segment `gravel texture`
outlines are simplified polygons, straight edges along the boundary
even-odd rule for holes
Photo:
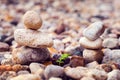
[[[120,13],[120,0],[0,0],[0,80],[120,80],[119,73],[120,75],[120,16],[119,11]]]

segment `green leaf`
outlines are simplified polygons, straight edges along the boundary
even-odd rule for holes
[[[69,54],[65,53],[61,55],[61,57],[55,62],[58,62],[60,66],[60,62],[61,63],[65,63],[62,61],[69,57]]]

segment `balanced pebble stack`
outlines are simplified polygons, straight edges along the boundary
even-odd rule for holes
[[[39,62],[45,61],[48,57],[49,59],[49,50],[48,52],[47,47],[51,47],[53,44],[52,38],[49,35],[49,34],[43,32],[39,30],[37,30],[41,27],[42,23],[42,20],[40,16],[37,12],[33,11],[28,11],[24,14],[23,18],[23,22],[25,26],[25,29],[19,29],[15,30],[14,35],[15,40],[18,44],[19,46],[20,44],[20,47],[14,48],[12,53],[13,57],[13,62],[16,63],[23,64],[36,61]]]
[[[80,41],[80,45],[84,47],[85,48],[83,52],[83,57],[86,61],[87,62],[98,61],[99,63],[102,59],[103,55],[102,51],[99,50],[102,48],[102,39],[100,37],[104,31],[105,29],[102,22],[96,22],[94,23],[89,26],[83,31],[83,36],[85,36],[81,38]]]

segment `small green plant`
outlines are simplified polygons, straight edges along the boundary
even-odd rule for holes
[[[60,66],[61,63],[64,63],[64,60],[69,57],[69,54],[65,53],[63,54],[62,54],[60,58],[55,62],[58,62]]]

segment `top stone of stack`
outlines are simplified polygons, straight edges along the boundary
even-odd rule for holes
[[[98,21],[99,22],[95,22],[93,23],[89,26],[83,31],[83,36],[90,40],[94,41],[95,40],[99,38],[100,36],[104,31],[104,27],[102,22]]]
[[[33,11],[28,11],[24,14],[23,19],[23,21],[26,28],[27,29],[18,29],[14,31],[14,38],[15,40],[19,45],[26,46],[33,48],[41,48],[45,47],[43,48],[50,47],[53,45],[53,41],[52,38],[48,33],[40,31],[41,30],[36,30],[40,28],[42,24],[42,20],[37,12]]]
[[[83,36],[85,36],[81,38],[79,42],[81,43],[79,44],[85,48],[90,49],[100,49],[102,46],[102,39],[100,37],[104,31],[105,30],[105,26],[104,26],[103,22],[97,21],[99,22],[95,22],[93,23],[89,26],[83,31]]]
[[[24,14],[23,18],[23,22],[26,28],[36,30],[40,28],[42,24],[42,20],[40,16],[37,12],[33,11],[28,11]]]

